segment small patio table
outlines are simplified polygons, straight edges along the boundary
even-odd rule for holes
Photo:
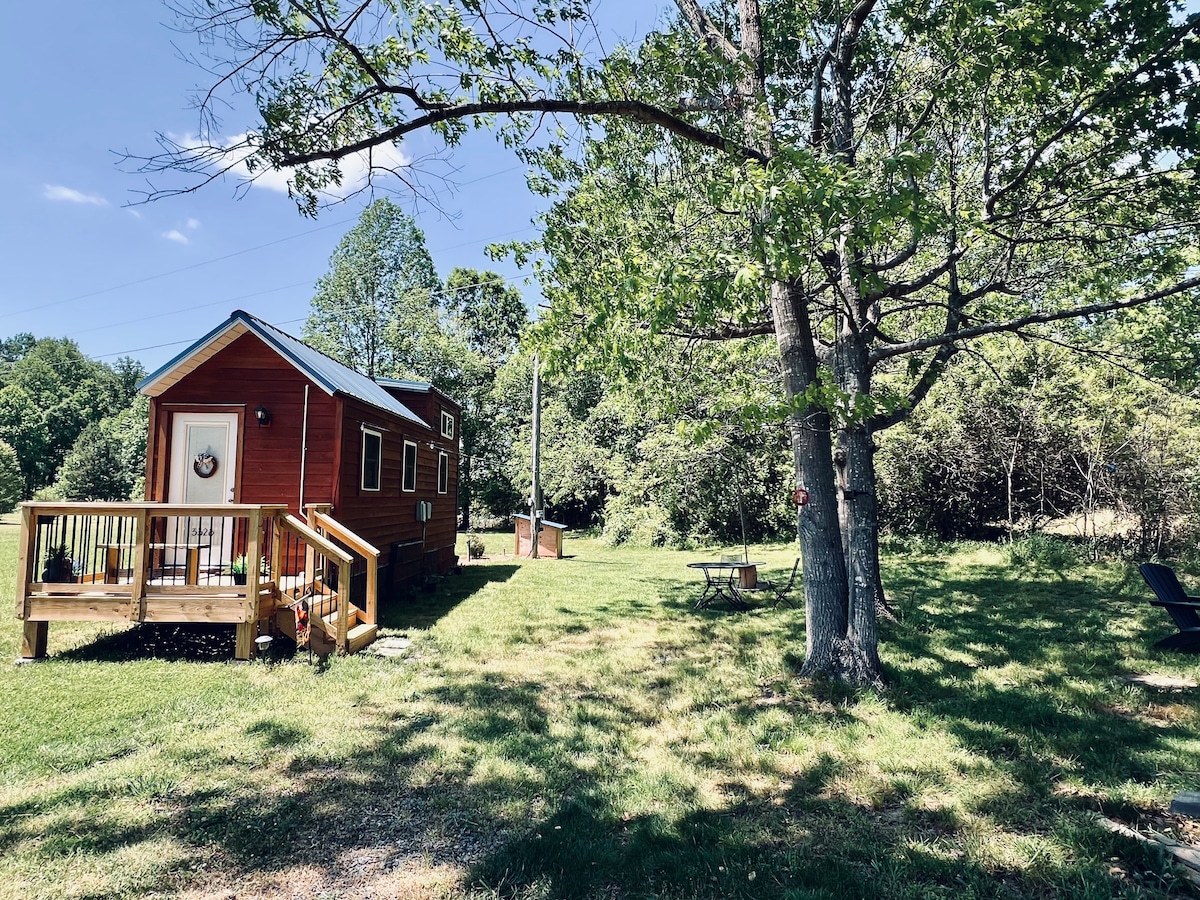
[[[755,569],[764,563],[757,561],[706,561],[686,564],[688,568],[702,570],[705,577],[704,591],[695,605],[696,609],[709,607],[716,599],[723,599],[732,607],[739,610],[746,610],[750,607],[739,598],[734,580],[740,578],[740,570]]]

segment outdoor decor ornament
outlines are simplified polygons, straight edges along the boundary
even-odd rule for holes
[[[218,466],[218,462],[215,456],[207,452],[201,452],[194,457],[193,468],[196,474],[202,478],[208,478],[216,473]]]
[[[799,487],[794,490],[792,501],[798,508],[806,505],[809,503],[810,497],[809,493],[805,488]]]

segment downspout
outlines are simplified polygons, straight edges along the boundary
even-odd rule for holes
[[[301,455],[299,486],[299,504],[298,509],[300,517],[304,515],[305,474],[306,468],[307,434],[307,422],[309,406],[309,385],[306,384],[304,390],[304,400]]]

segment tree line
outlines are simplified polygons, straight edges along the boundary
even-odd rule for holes
[[[139,362],[124,356],[111,365],[87,358],[70,339],[40,338],[24,333],[0,341],[0,510],[9,510],[20,499],[118,500],[141,495],[145,464],[147,401],[136,394],[136,386],[146,373]]]

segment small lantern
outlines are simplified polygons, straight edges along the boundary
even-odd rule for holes
[[[258,426],[261,427],[270,425],[271,421],[271,413],[264,407],[259,405],[254,410]]]
[[[255,642],[257,651],[257,655],[265,659],[265,654],[268,652],[273,641],[272,635],[260,635],[255,638]]]

